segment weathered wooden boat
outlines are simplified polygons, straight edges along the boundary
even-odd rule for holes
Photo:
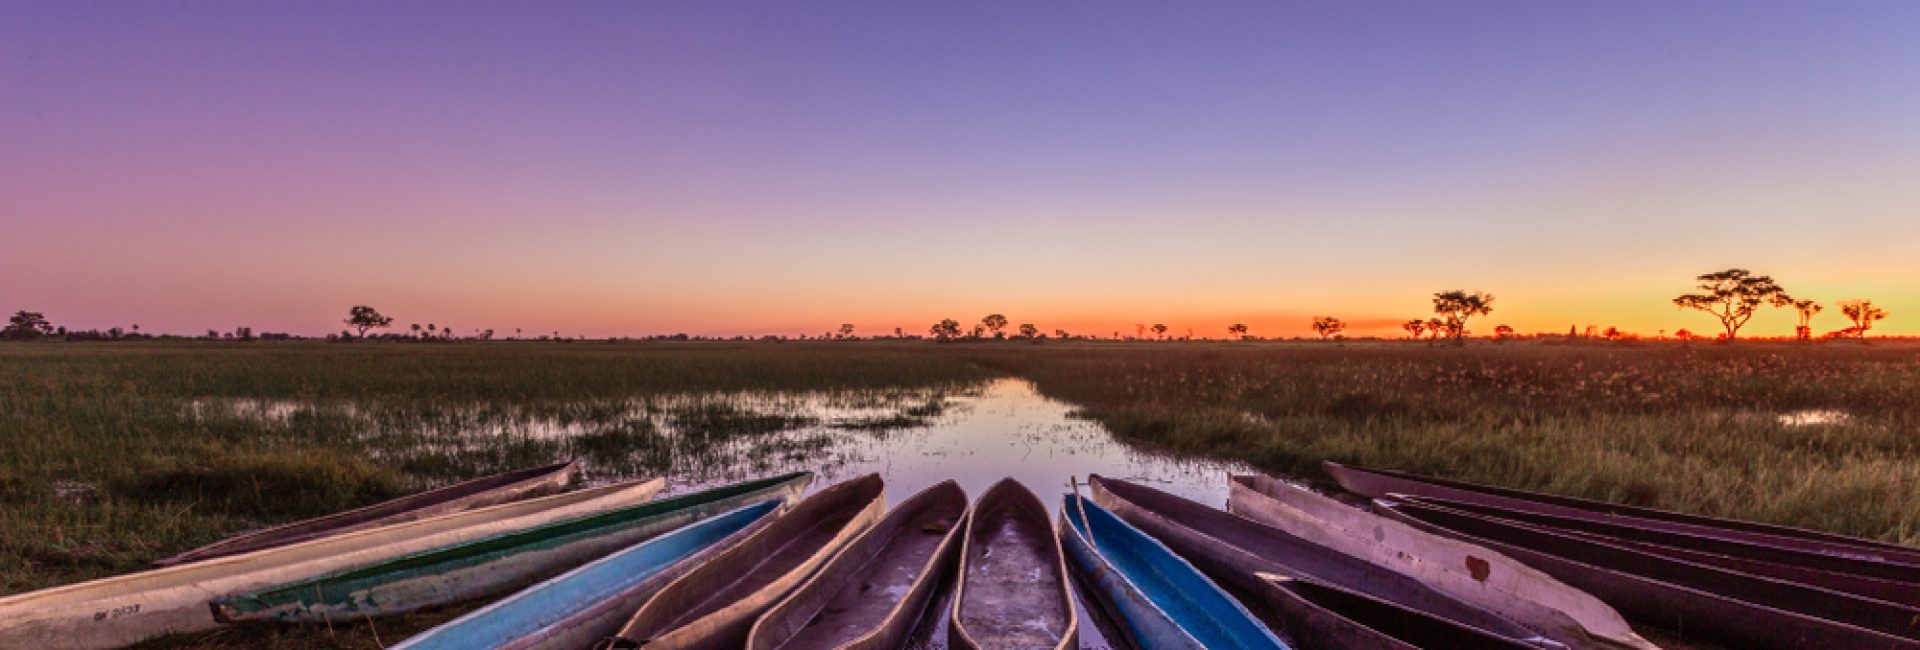
[[[578,470],[574,460],[550,465],[501,473],[325,516],[278,525],[233,536],[153,562],[155,566],[165,566],[270,548],[333,535],[441,515],[561,492],[569,486]]]
[[[385,561],[232,595],[211,602],[215,618],[221,622],[254,621],[326,622],[396,615],[428,607],[507,594],[593,559],[685,525],[759,501],[775,498],[784,502],[797,500],[811,482],[811,473],[802,472],[744,482],[399,556]]]
[[[1639,552],[1616,544],[1572,537],[1543,527],[1485,517],[1431,505],[1388,499],[1375,500],[1384,512],[1427,530],[1493,548],[1606,600],[1631,617],[1739,648],[1920,648],[1920,608]]]
[[[1468,503],[1450,499],[1399,495],[1401,500],[1431,504],[1481,515],[1547,527],[1571,535],[1598,538],[1645,551],[1676,556],[1693,561],[1898,602],[1920,602],[1920,569],[1896,564],[1780,549],[1770,546],[1586,519],[1563,517]]]
[[[1173,550],[1233,594],[1245,596],[1265,588],[1255,574],[1262,572],[1336,585],[1412,609],[1513,638],[1530,639],[1541,635],[1499,615],[1448,596],[1412,578],[1286,533],[1279,529],[1147,487],[1117,479],[1094,476],[1090,478],[1093,500]]]
[[[393,646],[397,650],[579,650],[616,631],[629,615],[661,587],[774,520],[784,504],[778,499],[762,501],[694,523],[603,557],[426,631]]]
[[[664,486],[659,478],[546,496],[322,538],[284,546],[52,588],[0,598],[0,648],[106,648],[130,644],[158,634],[204,630],[218,626],[207,603],[212,598],[389,559],[404,554],[615,509],[647,501]]]
[[[1428,532],[1342,503],[1266,475],[1230,476],[1229,512],[1279,529],[1306,540],[1414,578],[1448,596],[1494,612],[1561,642],[1582,645],[1600,643],[1630,648],[1650,648],[1654,645],[1638,635],[1614,609],[1592,595],[1569,586],[1540,571],[1490,549]]]
[[[1133,647],[1143,650],[1176,649],[1239,649],[1282,650],[1288,647],[1248,610],[1171,550],[1079,494],[1068,494],[1060,512],[1059,534],[1070,566],[1089,588],[1089,592],[1117,621]]]
[[[885,510],[882,479],[875,474],[834,485],[803,500],[785,515],[737,545],[670,583],[646,601],[615,636],[600,641],[598,648],[636,648],[643,645],[652,650],[741,648],[757,618],[810,576],[855,537],[873,525]]]
[[[1372,650],[1418,650],[1424,648],[1456,650],[1541,650],[1542,645],[1503,636],[1337,587],[1271,574],[1260,573],[1265,588],[1253,595],[1271,611],[1300,646],[1310,648],[1364,648]]]
[[[1920,550],[1878,541],[1792,527],[1703,516],[1455,481],[1386,470],[1354,467],[1328,461],[1322,466],[1344,489],[1373,499],[1394,494],[1437,498],[1555,516],[1680,533],[1834,557],[1920,567]]]
[[[921,619],[939,582],[950,572],[958,552],[969,502],[965,491],[951,479],[928,488],[899,504],[872,528],[864,532],[795,591],[763,614],[750,630],[746,646],[750,650],[797,649],[814,650],[851,648],[879,650],[903,647],[915,624]]]
[[[965,529],[948,630],[950,647],[967,649],[990,648],[1064,649],[1078,646],[1078,622],[1062,550],[1044,503],[1017,481],[1007,477],[992,486],[978,498]]]

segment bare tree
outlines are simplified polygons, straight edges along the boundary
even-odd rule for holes
[[[1434,294],[1433,302],[1435,313],[1443,317],[1448,333],[1457,343],[1464,344],[1468,321],[1471,317],[1491,314],[1492,309],[1491,304],[1494,300],[1494,296],[1478,291],[1452,290]]]
[[[377,328],[385,328],[392,324],[393,318],[383,315],[371,306],[363,305],[358,305],[350,308],[350,316],[343,321],[348,326],[355,329],[359,337],[364,338],[369,330]]]
[[[1837,303],[1843,314],[1855,324],[1848,330],[1858,338],[1864,339],[1866,334],[1877,321],[1882,320],[1889,315],[1885,310],[1873,305],[1870,300],[1858,299],[1842,300]]]
[[[1746,269],[1736,268],[1697,276],[1699,293],[1685,294],[1672,299],[1677,307],[1700,310],[1716,317],[1723,325],[1725,341],[1736,340],[1738,330],[1750,320],[1761,305],[1768,304],[1777,307],[1793,304],[1793,300],[1770,276],[1754,275]]]
[[[1327,316],[1317,316],[1313,318],[1311,328],[1324,340],[1338,335],[1345,329],[1346,325],[1343,321],[1335,317]]]

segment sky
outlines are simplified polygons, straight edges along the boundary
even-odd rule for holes
[[[1545,333],[1588,324],[1643,332],[1716,329],[1714,319],[1670,304],[1699,274],[1736,266],[1771,275],[1798,298],[1870,298],[1893,314],[1876,332],[1920,334],[1920,2],[968,2],[156,2],[0,2],[0,311],[39,310],[61,325],[196,333],[210,328],[326,334],[357,304],[371,304],[400,322],[580,336],[819,333],[851,322],[868,335],[1003,312],[1012,322],[1100,335],[1155,323],[1209,337],[1240,321],[1262,336],[1308,335],[1312,315],[1341,316],[1360,334],[1391,334],[1394,323],[1430,314],[1432,293],[1457,287],[1495,294],[1493,321]],[[1750,326],[1753,335],[1790,334],[1791,310],[1766,310]],[[1831,306],[1814,328],[1845,325]]]

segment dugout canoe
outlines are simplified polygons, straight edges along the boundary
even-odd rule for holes
[[[874,524],[885,513],[884,483],[876,473],[829,487],[809,497],[759,532],[677,579],[648,599],[613,637],[603,639],[596,648],[636,648],[645,645],[649,650],[734,649],[743,646],[756,618],[802,583],[854,538]]]
[[[1622,546],[1564,535],[1550,529],[1424,504],[1388,498],[1374,501],[1382,511],[1423,529],[1493,548],[1605,600],[1631,617],[1737,648],[1833,648],[1920,649],[1920,608],[1643,553]]]
[[[1441,593],[1412,578],[1300,538],[1279,529],[1138,484],[1095,475],[1089,481],[1094,501],[1173,550],[1230,592],[1241,596],[1258,592],[1264,587],[1255,574],[1260,572],[1312,580],[1338,586],[1419,611],[1517,639],[1546,638],[1506,618]]]
[[[280,546],[318,538],[557,493],[565,490],[575,478],[578,467],[574,460],[550,465],[501,473],[325,516],[283,524],[230,537],[152,562],[154,566],[161,567]]]
[[[1609,522],[1555,516],[1463,502],[1450,499],[1400,495],[1401,500],[1430,504],[1481,515],[1547,527],[1569,535],[1591,538],[1752,574],[1779,578],[1890,601],[1920,603],[1920,569],[1895,564],[1786,550],[1764,545],[1623,525]]]
[[[784,506],[779,499],[769,499],[700,521],[598,559],[421,633],[392,647],[396,650],[579,650],[613,633],[643,601],[671,581],[773,520]]]
[[[1571,587],[1542,572],[1488,548],[1429,533],[1409,525],[1353,507],[1263,474],[1229,476],[1230,494],[1227,508],[1230,512],[1415,579],[1448,596],[1496,613],[1560,642],[1576,645],[1602,644],[1625,648],[1652,648],[1654,644],[1636,634],[1626,620],[1609,605],[1590,594]]]
[[[1365,648],[1371,650],[1418,650],[1424,648],[1442,648],[1450,650],[1541,650],[1542,646],[1457,623],[1341,588],[1272,574],[1259,573],[1264,587],[1253,596],[1272,612],[1295,642],[1307,648]]]
[[[1069,565],[1089,588],[1089,593],[1111,614],[1132,646],[1141,650],[1190,649],[1284,650],[1289,647],[1279,639],[1243,605],[1162,544],[1076,493],[1066,495],[1060,513],[1059,534]]]
[[[899,504],[877,524],[857,538],[789,596],[763,614],[748,633],[747,650],[809,650],[840,649],[884,650],[902,647],[924,613],[940,581],[950,572],[957,554],[969,504],[966,492],[950,479],[926,489]]]
[[[221,622],[262,621],[323,623],[402,614],[433,606],[504,595],[607,554],[699,520],[772,498],[786,503],[798,499],[812,479],[811,473],[800,472],[739,483],[400,556],[381,562],[229,596],[211,602],[214,617]]]
[[[192,632],[216,627],[208,601],[225,595],[377,562],[409,553],[615,509],[647,501],[664,486],[657,478],[541,497],[332,536],[284,546],[52,588],[0,598],[0,648],[81,649],[118,647],[168,632]]]
[[[1439,498],[1528,512],[1656,530],[1681,533],[1819,555],[1920,568],[1920,549],[1877,541],[1800,528],[1704,516],[1455,481],[1381,469],[1362,468],[1326,461],[1322,466],[1344,489],[1369,498],[1383,498],[1392,494]]]
[[[993,485],[977,499],[965,529],[949,622],[949,647],[966,649],[991,648],[1063,649],[1078,647],[1078,622],[1061,545],[1044,504],[1018,481],[1007,477]]]

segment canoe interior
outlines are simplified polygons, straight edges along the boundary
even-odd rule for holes
[[[1779,545],[1809,551],[1859,559],[1920,565],[1920,550],[1879,541],[1800,528],[1713,517],[1504,488],[1385,470],[1353,467],[1326,460],[1322,466],[1344,489],[1371,498],[1382,498],[1392,494],[1435,497],[1573,517],[1607,516],[1641,519],[1643,524],[1756,543]]]
[[[1003,479],[981,497],[969,522],[955,615],[960,633],[980,648],[1053,648],[1071,640],[1076,621],[1058,542],[1047,510],[1032,493],[1016,482]]]
[[[651,582],[656,589],[665,583],[657,579],[687,559],[701,556],[701,552],[766,518],[781,506],[780,500],[766,500],[695,523],[596,560],[410,638],[394,647],[417,650],[441,649],[454,650],[514,643],[530,636],[547,634],[556,621],[564,623],[572,614],[589,610],[610,599],[634,597],[633,588]],[[589,631],[581,635],[587,644],[599,637]]]
[[[1277,650],[1287,647],[1239,603],[1171,550],[1098,505],[1076,495],[1067,495],[1060,514],[1069,528],[1063,535],[1078,535],[1094,558],[1114,571],[1155,609],[1193,641],[1205,648]],[[1111,603],[1116,610],[1133,610],[1135,603]],[[1130,598],[1131,594],[1103,594],[1107,598]]]
[[[1124,520],[1159,540],[1228,590],[1244,597],[1263,589],[1254,573],[1260,572],[1305,579],[1355,590],[1376,598],[1514,638],[1525,638],[1534,634],[1513,621],[1442,594],[1412,578],[1250,520],[1138,484],[1095,476],[1092,480],[1095,499]]]
[[[471,480],[329,515],[287,523],[236,535],[156,561],[154,566],[165,566],[275,547],[356,530],[557,493],[567,487],[577,467],[574,461],[566,461],[545,466],[511,471]]]
[[[743,482],[432,549],[340,572],[297,581],[216,600],[214,606],[215,616],[224,620],[267,615],[324,620],[323,608],[358,609],[361,616],[394,614],[447,601],[507,593],[559,572],[569,558],[596,557],[710,515],[720,514],[762,499],[791,497],[802,491],[811,480],[811,473],[801,472]],[[430,588],[413,588],[412,583],[441,581]],[[531,558],[521,562],[505,562],[514,557]]]
[[[796,571],[806,566],[857,523],[863,527],[873,522],[861,518],[882,503],[884,486],[878,475],[869,475],[830,487],[805,499],[755,535],[679,579],[646,602],[621,631],[611,647],[643,645],[730,607],[775,585],[791,583],[805,578]],[[760,612],[756,611],[743,621],[724,621],[725,635],[730,636],[740,624],[750,625]],[[742,626],[731,645],[743,644],[747,630]]]
[[[1405,649],[1420,648],[1441,648],[1465,650],[1539,650],[1540,646],[1456,623],[1347,590],[1300,580],[1276,577],[1268,581],[1262,594],[1272,608],[1281,612],[1289,633],[1305,647],[1326,648],[1360,647]]]
[[[845,647],[856,641],[884,641],[875,645],[888,648],[899,643],[867,638],[875,636],[903,637],[920,618],[943,569],[950,567],[958,542],[969,499],[956,482],[946,480],[901,503],[874,528],[863,534],[810,581],[758,623],[748,648],[824,649]]]

